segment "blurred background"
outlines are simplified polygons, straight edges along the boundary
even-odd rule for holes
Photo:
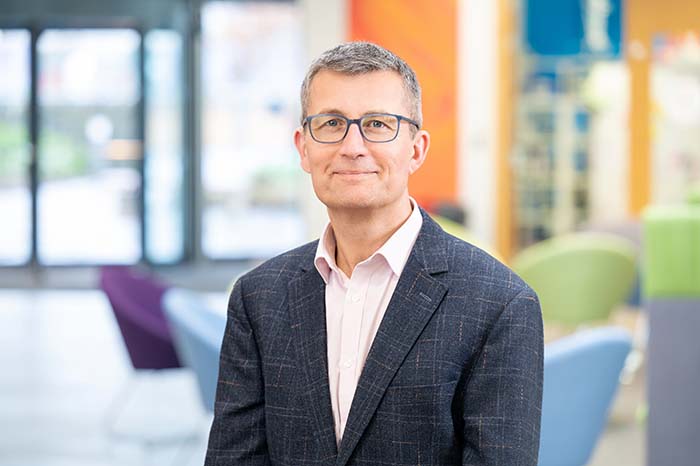
[[[370,40],[393,50],[415,69],[423,88],[424,126],[433,136],[428,161],[410,181],[411,194],[446,230],[483,248],[522,274],[542,298],[547,343],[541,465],[687,466],[699,464],[693,448],[700,436],[700,241],[700,3],[692,0],[523,0],[119,0],[0,0],[0,368],[0,465],[194,465],[203,463],[228,293],[237,276],[270,257],[317,237],[328,219],[299,163],[291,137],[300,120],[299,87],[310,61],[326,49],[346,40]]]

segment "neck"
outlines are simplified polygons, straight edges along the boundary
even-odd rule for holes
[[[360,209],[337,211],[328,210],[328,212],[336,242],[336,264],[344,272],[347,277],[351,277],[352,272],[357,264],[367,259],[383,245],[403,224],[412,213],[410,200],[407,198],[389,211],[374,211],[368,212]]]

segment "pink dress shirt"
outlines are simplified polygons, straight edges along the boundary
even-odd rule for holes
[[[327,331],[328,372],[337,443],[340,444],[358,381],[372,343],[422,225],[422,217],[415,201],[411,197],[412,213],[404,223],[378,250],[365,260],[357,264],[349,279],[337,266],[335,259],[336,242],[330,222],[326,227],[319,242],[314,262],[316,268],[326,284],[325,295]]]

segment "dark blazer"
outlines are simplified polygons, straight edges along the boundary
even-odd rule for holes
[[[340,447],[336,446],[328,380],[325,314],[325,284],[313,264],[318,240],[272,259],[240,278],[232,291],[222,349],[214,419],[210,434],[205,466],[271,465],[303,466],[386,465],[455,465],[536,466],[538,453],[543,369],[543,333],[540,306],[535,293],[510,270],[480,249],[448,235],[423,212],[423,225],[371,347],[356,390]]]

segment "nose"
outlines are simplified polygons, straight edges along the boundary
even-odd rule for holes
[[[349,128],[340,148],[341,155],[348,157],[355,158],[367,154],[366,142],[363,137],[360,130],[359,124],[350,124]]]

